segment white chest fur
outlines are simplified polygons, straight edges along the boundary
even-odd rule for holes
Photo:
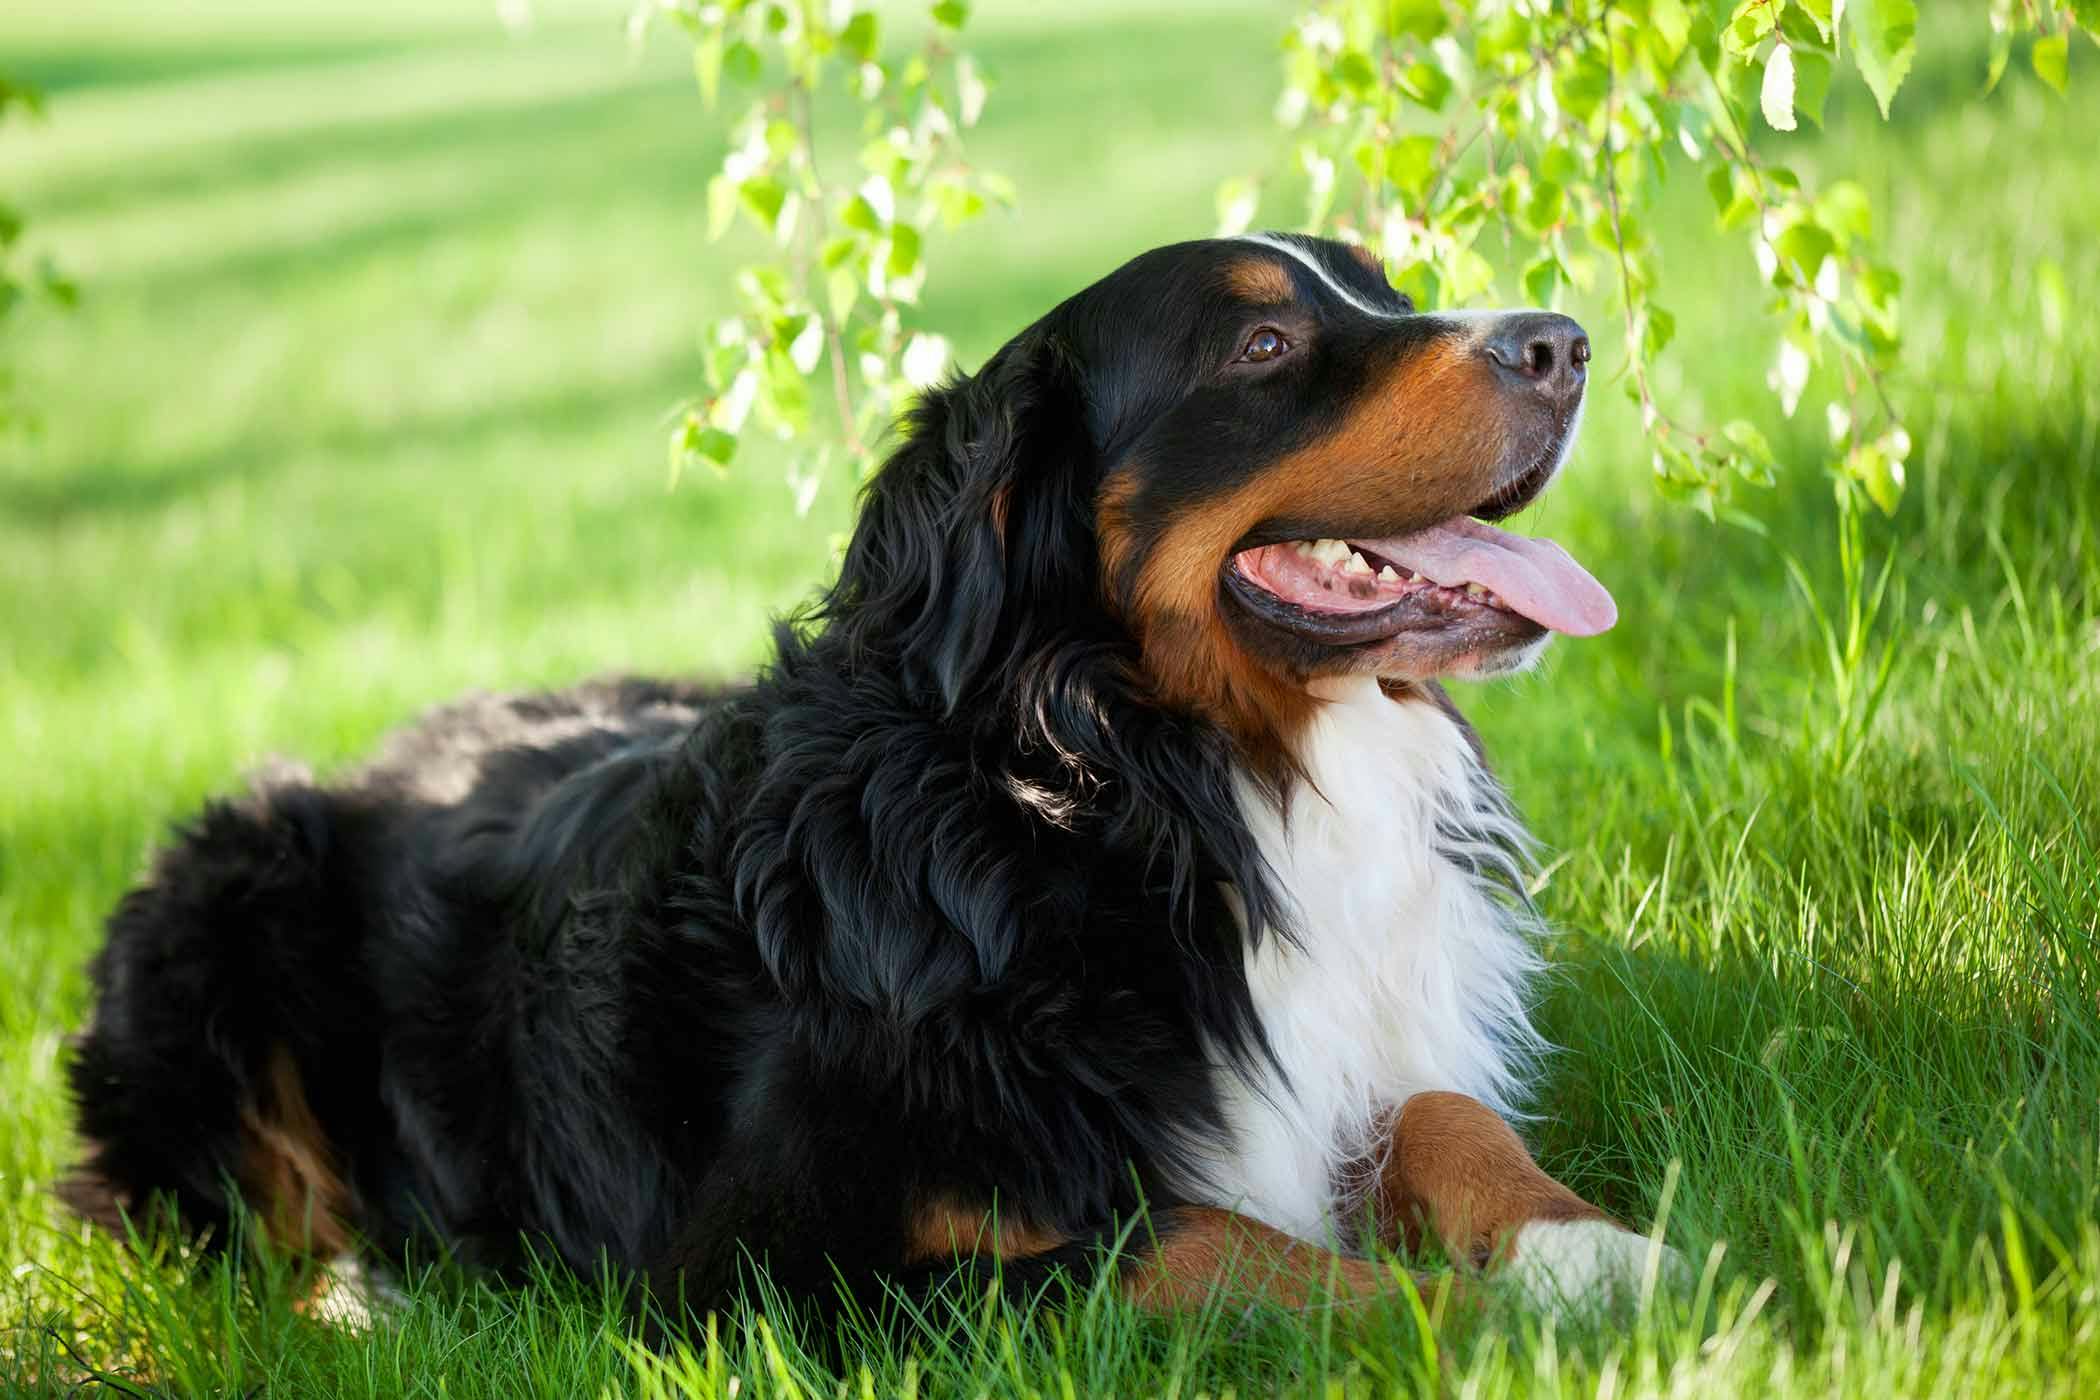
[[[1526,1016],[1525,983],[1536,966],[1529,915],[1510,906],[1504,882],[1525,838],[1499,789],[1452,718],[1430,702],[1393,702],[1368,676],[1330,684],[1298,754],[1310,782],[1298,783],[1284,813],[1246,784],[1240,802],[1296,918],[1297,943],[1268,934],[1247,964],[1253,1000],[1283,1075],[1265,1067],[1255,1080],[1222,1070],[1230,1139],[1210,1175],[1214,1200],[1305,1238],[1327,1239],[1349,1203],[1335,1199],[1342,1169],[1375,1153],[1374,1124],[1418,1090],[1450,1088],[1506,1109],[1535,1040]]]

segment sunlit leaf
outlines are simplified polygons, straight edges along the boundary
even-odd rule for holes
[[[1449,21],[1440,0],[1387,0],[1385,7],[1385,23],[1387,32],[1397,37],[1405,36],[1423,40],[1433,39],[1447,28]]]
[[[722,67],[728,75],[742,82],[752,82],[757,80],[761,73],[763,65],[759,51],[747,41],[739,39],[729,44],[725,50]]]
[[[1853,39],[1852,51],[1855,63],[1874,95],[1884,119],[1889,115],[1894,96],[1909,72],[1915,53],[1917,15],[1915,0],[1849,0],[1844,9]]]
[[[1835,251],[1836,242],[1831,232],[1812,220],[1804,219],[1789,226],[1773,240],[1775,249],[1784,263],[1791,265],[1806,282],[1812,282],[1825,259]]]
[[[1560,278],[1560,270],[1556,261],[1549,255],[1533,262],[1524,269],[1522,278],[1527,298],[1532,304],[1543,307],[1552,305]]]
[[[1307,214],[1305,223],[1308,230],[1316,230],[1324,222],[1333,200],[1336,176],[1335,162],[1331,158],[1309,146],[1301,149],[1301,165],[1307,177]]]
[[[1412,203],[1421,200],[1436,173],[1437,138],[1425,135],[1406,137],[1392,144],[1387,150],[1385,164],[1385,178]]]
[[[742,182],[737,191],[744,206],[764,229],[770,232],[774,230],[784,208],[788,192],[779,181],[769,176],[759,176]]]
[[[890,224],[895,219],[896,209],[895,193],[891,180],[877,173],[864,180],[858,188],[858,195],[866,204],[876,220],[875,231]]]
[[[1782,41],[1774,45],[1764,67],[1760,98],[1761,111],[1768,125],[1779,131],[1794,131],[1797,125],[1795,114],[1795,70],[1793,49]]]
[[[898,224],[891,229],[889,253],[885,265],[888,275],[893,278],[909,277],[919,263],[922,241],[918,229],[910,224]]]
[[[1255,181],[1247,177],[1233,177],[1221,183],[1216,193],[1217,235],[1223,237],[1240,234],[1251,226],[1258,207],[1259,191]]]
[[[1649,23],[1662,47],[1665,62],[1673,62],[1690,41],[1691,17],[1684,0],[1651,0]]]
[[[739,440],[731,433],[715,428],[703,428],[694,436],[693,449],[696,453],[720,467],[728,465],[735,453]]]
[[[707,187],[708,235],[710,240],[719,239],[734,220],[737,204],[737,183],[726,175],[718,174],[710,179]]]
[[[713,31],[695,44],[693,58],[696,80],[706,107],[711,111],[717,104],[724,57],[724,41],[720,31]]]
[[[926,389],[937,383],[947,366],[949,358],[948,342],[940,336],[921,333],[915,334],[907,344],[900,361],[900,368],[907,381],[917,388]]]
[[[1824,226],[1849,238],[1865,239],[1871,237],[1873,217],[1870,199],[1864,187],[1851,179],[1832,182],[1815,200],[1816,220]]]
[[[870,234],[879,234],[884,227],[882,218],[864,195],[856,194],[847,201],[840,211],[840,220],[846,227]]]
[[[1378,74],[1368,55],[1355,50],[1343,53],[1334,66],[1333,73],[1335,80],[1360,98],[1377,88]]]
[[[860,279],[851,268],[837,266],[826,277],[827,305],[834,323],[844,323],[850,315],[860,293]]]
[[[1768,383],[1781,400],[1782,412],[1792,418],[1805,389],[1811,368],[1811,361],[1808,353],[1791,339],[1781,341],[1773,369],[1768,376]]]
[[[1776,28],[1781,6],[1773,0],[1740,0],[1732,14],[1722,36],[1723,49],[1737,57],[1748,58]]]
[[[958,108],[958,117],[963,127],[972,127],[977,123],[987,100],[988,86],[970,58],[966,54],[957,61],[956,75]]]
[[[2037,76],[2061,96],[2067,92],[2069,37],[2066,31],[2036,39],[2031,51],[2030,61]]]
[[[1397,80],[1398,87],[1409,99],[1432,111],[1442,110],[1453,90],[1452,80],[1442,67],[1428,62],[1416,62],[1403,69]]]
[[[1675,337],[1676,323],[1674,315],[1662,307],[1650,304],[1647,309],[1643,339],[1644,353],[1651,358],[1661,354]]]
[[[854,14],[839,32],[838,41],[841,49],[863,63],[873,63],[879,52],[879,22],[873,11],[863,10]]]
[[[1992,92],[2002,79],[2009,62],[2013,46],[2013,33],[2009,27],[1994,32],[1991,37],[1984,90],[1985,94]]]

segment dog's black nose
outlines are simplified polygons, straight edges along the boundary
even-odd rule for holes
[[[1539,394],[1559,408],[1573,407],[1583,392],[1591,347],[1581,325],[1568,316],[1545,312],[1520,312],[1504,315],[1492,329],[1484,345],[1489,356],[1513,385]]]

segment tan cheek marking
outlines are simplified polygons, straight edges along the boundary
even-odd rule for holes
[[[1610,1220],[1603,1212],[1545,1173],[1504,1120],[1490,1108],[1465,1095],[1441,1091],[1416,1094],[1395,1115],[1390,1147],[1380,1175],[1377,1197],[1381,1228],[1416,1246],[1426,1228],[1454,1258],[1483,1264],[1504,1252],[1521,1226],[1537,1221]]]
[[[906,1233],[906,1264],[915,1264],[942,1258],[988,1256],[1004,1259],[1021,1258],[1042,1254],[1069,1242],[1065,1237],[1004,1217],[994,1220],[994,1213],[944,1198],[923,1207],[909,1222]]]
[[[1455,515],[1489,493],[1506,444],[1504,426],[1490,409],[1494,391],[1476,356],[1459,346],[1441,342],[1408,358],[1381,384],[1364,392],[1363,405],[1328,436],[1284,458],[1228,496],[1192,510],[1171,525],[1145,563],[1136,601],[1139,612],[1200,612],[1215,595],[1216,572],[1231,546],[1261,519],[1316,511],[1371,521],[1391,519],[1397,506],[1424,524]]]
[[[1132,508],[1138,485],[1136,473],[1127,471],[1108,480],[1099,490],[1095,505],[1096,534],[1100,556],[1104,598],[1114,597],[1136,545]]]
[[[1293,300],[1294,287],[1289,274],[1280,264],[1268,259],[1248,258],[1229,264],[1225,270],[1226,287],[1234,296],[1257,305],[1271,305]]]
[[[350,1213],[351,1193],[336,1164],[334,1154],[308,1102],[297,1069],[288,1052],[280,1048],[272,1052],[261,1091],[240,1109],[244,1149],[241,1177],[248,1198],[260,1216],[270,1238],[283,1249],[316,1254],[337,1254],[350,1249],[351,1239],[345,1221]]]
[[[1238,735],[1245,746],[1267,753],[1287,750],[1289,737],[1312,711],[1299,685],[1260,666],[1234,640],[1218,608],[1219,570],[1232,546],[1261,519],[1318,512],[1373,521],[1392,520],[1397,508],[1423,525],[1456,514],[1489,493],[1506,445],[1505,428],[1492,409],[1496,393],[1477,356],[1463,346],[1444,340],[1407,357],[1381,383],[1365,391],[1360,407],[1325,438],[1289,455],[1224,497],[1184,512],[1167,527],[1143,560],[1129,602],[1130,622],[1144,649],[1146,665],[1161,698],[1208,715]],[[1140,469],[1127,469],[1104,486],[1096,505],[1106,593],[1117,598],[1136,548],[1132,523]]]

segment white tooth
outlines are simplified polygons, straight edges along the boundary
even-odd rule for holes
[[[1487,591],[1485,588],[1477,583],[1470,582],[1465,585],[1465,591],[1469,594],[1477,597],[1484,595]]]
[[[1343,566],[1344,573],[1369,576],[1374,572],[1359,552],[1351,551]]]
[[[1389,563],[1379,571],[1378,577],[1381,582],[1396,583],[1401,581],[1400,577]]]
[[[1303,539],[1292,542],[1291,547],[1293,551],[1300,555],[1309,557],[1313,555],[1313,547],[1311,542]]]
[[[1321,562],[1331,565],[1337,564],[1349,553],[1348,548],[1342,541],[1335,539],[1321,539],[1313,546],[1313,556]]]

